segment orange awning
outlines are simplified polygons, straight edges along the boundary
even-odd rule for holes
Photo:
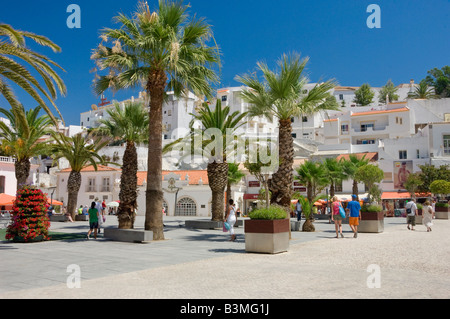
[[[14,196],[2,193],[0,195],[0,206],[13,206],[14,201],[16,197]],[[58,206],[62,206],[63,204],[62,202],[55,200],[51,201],[51,198],[47,198],[47,200],[49,204],[51,203],[54,205]]]
[[[10,195],[3,193],[1,193],[0,196],[0,206],[13,206],[13,203],[15,199],[15,196]]]
[[[408,192],[383,192],[382,196],[381,197],[382,200],[393,199],[410,199],[411,197],[410,193]]]

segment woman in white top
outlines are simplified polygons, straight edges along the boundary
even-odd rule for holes
[[[427,232],[431,231],[431,226],[433,225],[432,220],[434,216],[434,211],[429,201],[426,201],[424,204],[422,211],[422,217],[423,217],[422,221],[423,225],[427,227]]]
[[[231,236],[230,241],[235,241],[236,237],[234,229],[234,226],[237,220],[236,217],[236,210],[233,204],[234,203],[232,199],[231,200],[230,198],[226,216],[224,222],[226,221],[230,226],[230,227],[229,231]]]

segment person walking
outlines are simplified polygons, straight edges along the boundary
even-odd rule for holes
[[[95,198],[96,207],[95,207],[98,211],[99,215],[98,222],[98,232],[100,235],[101,231],[101,227],[103,223],[103,208],[102,204],[99,200],[98,198]]]
[[[331,219],[334,223],[335,224],[336,236],[335,238],[339,238],[339,233],[342,238],[344,238],[342,231],[342,218],[339,211],[341,204],[336,196],[334,196],[331,200],[332,202]]]
[[[414,228],[416,225],[416,216],[418,213],[417,207],[414,201],[414,199],[410,199],[412,200],[408,202],[405,207],[406,211],[407,225],[407,229],[410,230],[414,230]],[[411,228],[410,226],[411,224]]]
[[[423,219],[422,222],[424,226],[426,226],[428,232],[432,231],[431,226],[433,225],[432,221],[434,217],[434,211],[432,207],[431,205],[430,207],[430,203],[427,199],[427,201],[425,201],[422,211],[422,215]]]
[[[302,206],[300,202],[300,200],[298,200],[296,204],[296,211],[297,217],[297,221],[300,221],[301,219],[302,210]]]
[[[357,200],[357,196],[356,195],[352,195],[352,201],[349,202],[347,206],[347,210],[349,211],[349,224],[354,234],[354,238],[357,238],[359,221],[361,218],[361,208],[360,204]]]
[[[235,205],[234,207],[234,202],[231,198],[229,201],[229,203],[226,216],[224,222],[226,222],[229,224],[230,228],[229,230],[230,234],[230,241],[235,241],[236,237],[234,229],[234,226],[237,221],[236,214]]]
[[[63,215],[66,216],[66,217],[69,221],[73,223],[74,222],[71,215],[67,210],[67,207],[65,206],[63,206],[62,211]]]
[[[91,208],[88,210],[89,218],[89,226],[90,228],[87,234],[86,238],[89,240],[90,239],[90,235],[94,230],[94,238],[97,239],[98,223],[99,217],[99,213],[97,208],[96,207],[97,203],[96,202],[92,202],[91,204]]]

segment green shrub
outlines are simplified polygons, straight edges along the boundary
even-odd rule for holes
[[[269,220],[281,219],[285,219],[287,216],[286,212],[282,207],[278,206],[271,206],[268,208],[263,208],[252,211],[249,215],[250,219]]]
[[[363,205],[361,209],[361,212],[381,212],[382,210],[382,206],[376,205]]]
[[[447,207],[445,208],[449,207],[448,203],[442,202],[438,202],[434,205],[437,207]]]
[[[423,209],[423,205],[419,203],[416,204],[418,205],[416,205],[418,209]]]

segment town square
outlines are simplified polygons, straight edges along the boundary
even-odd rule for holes
[[[262,1],[258,7],[248,1],[221,6],[216,2],[157,0],[62,3],[5,4],[0,17],[0,299],[144,299],[185,300],[170,309],[172,315],[233,316],[249,314],[266,317],[279,311],[269,300],[322,299],[449,299],[450,293],[450,70],[446,32],[450,3],[440,0],[432,4],[415,0],[408,16],[402,14],[410,1],[338,4],[332,1]],[[192,300],[231,300],[227,303],[201,304]]]

